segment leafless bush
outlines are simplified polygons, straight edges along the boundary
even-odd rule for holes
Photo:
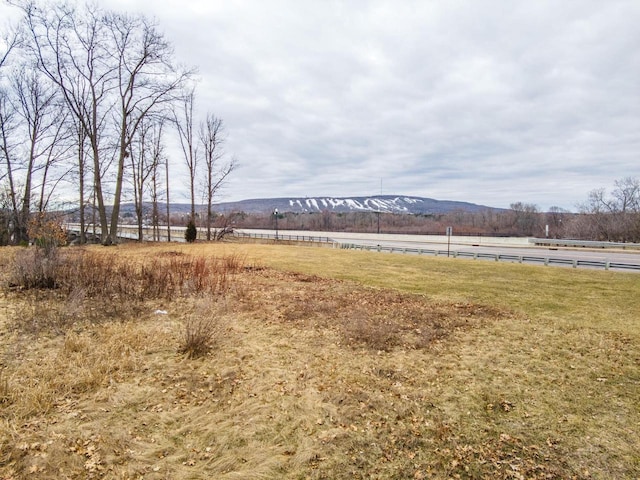
[[[58,284],[59,269],[61,268],[61,257],[57,249],[26,248],[17,252],[12,265],[9,282],[11,287],[15,287],[23,289],[49,289],[56,288]]]
[[[46,331],[56,334],[63,333],[76,322],[98,323],[117,318],[136,316],[147,301],[159,299],[170,301],[178,297],[199,296],[217,298],[229,291],[232,273],[243,270],[241,260],[237,257],[228,258],[179,256],[170,258],[158,257],[138,263],[123,260],[112,254],[103,255],[79,250],[68,250],[56,256],[55,267],[51,266],[36,248],[23,251],[15,263],[14,284],[24,290],[30,290],[31,298],[20,308],[16,309],[14,323],[22,330],[35,334]],[[195,331],[206,330],[206,325],[198,326],[194,324]]]
[[[190,358],[199,358],[208,354],[214,346],[221,332],[221,327],[216,317],[208,316],[192,315],[187,320],[185,324],[183,340],[178,351]]]
[[[189,358],[199,358],[208,354],[218,343],[221,339],[226,325],[224,318],[224,305],[210,298],[203,298],[196,301],[192,312],[187,316],[185,321],[182,340],[178,350],[180,354],[184,354]]]
[[[77,251],[46,256],[41,249],[26,249],[17,255],[13,266],[12,285],[25,289],[37,288],[42,289],[59,288],[68,294],[81,289],[87,297],[103,297],[142,300],[159,298],[172,299],[176,297],[197,294],[219,295],[225,293],[229,287],[230,275],[241,270],[243,265],[242,259],[236,256],[218,258],[192,257],[188,256],[167,258],[159,257],[139,264],[120,261],[114,256],[89,253]]]

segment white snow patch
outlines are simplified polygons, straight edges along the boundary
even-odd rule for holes
[[[305,200],[307,206],[315,208],[316,210],[320,210],[320,209],[316,200],[317,199],[311,198],[310,198]]]
[[[351,199],[346,199],[346,204],[351,208],[357,209],[360,210],[364,209],[363,205],[358,202],[358,201]]]

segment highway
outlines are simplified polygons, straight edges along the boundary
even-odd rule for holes
[[[278,235],[280,239],[303,237],[323,238],[345,246],[365,249],[411,253],[421,253],[445,255],[471,258],[493,260],[498,256],[500,261],[506,261],[526,263],[544,263],[544,259],[549,259],[548,265],[566,266],[571,267],[575,265],[581,267],[604,268],[604,264],[612,264],[611,270],[640,271],[640,250],[629,250],[598,248],[598,249],[532,246],[527,238],[506,237],[464,237],[452,236],[449,246],[445,236],[398,235],[331,232],[285,231],[279,230]],[[276,230],[256,230],[242,229],[237,232],[263,235],[275,238]],[[621,269],[615,265],[624,265]]]

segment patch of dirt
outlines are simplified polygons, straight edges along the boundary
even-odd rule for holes
[[[376,350],[388,351],[396,347],[415,349],[429,348],[457,331],[480,327],[487,322],[513,317],[513,313],[484,305],[469,303],[444,303],[431,301],[424,296],[377,288],[370,288],[344,281],[322,278],[317,276],[268,270],[257,271],[254,281],[262,286],[253,291],[251,297],[243,299],[245,306],[259,306],[264,312],[269,311],[269,321],[276,321],[302,328],[313,328],[334,329],[342,333],[343,343],[356,347],[366,346]]]

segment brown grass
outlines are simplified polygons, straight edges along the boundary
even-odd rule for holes
[[[175,294],[141,298],[139,285],[116,294],[118,308],[98,303],[92,289],[0,291],[0,390],[5,386],[0,408],[0,478],[313,478],[637,478],[640,473],[640,417],[639,334],[633,322],[638,284],[633,276],[446,261],[304,248],[196,244],[191,246],[92,248],[87,252],[131,265],[137,276],[156,260],[201,271],[212,256],[229,268],[225,289],[198,293],[191,284]],[[182,353],[189,319],[216,319],[207,354],[192,359]],[[19,328],[24,308],[70,318],[54,328]],[[14,249],[0,251],[0,264],[7,262]],[[498,285],[493,287],[479,280],[484,276]]]

